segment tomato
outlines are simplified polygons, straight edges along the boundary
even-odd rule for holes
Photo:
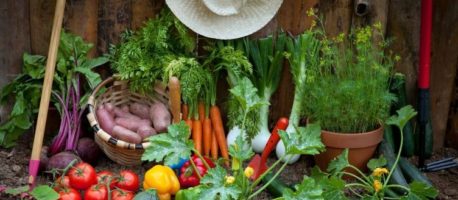
[[[106,186],[101,184],[95,184],[97,185],[93,185],[85,191],[84,199],[87,200],[107,200],[108,198],[108,191]]]
[[[57,178],[55,182],[54,189],[55,191],[59,191],[63,188],[70,188],[69,180],[69,176],[63,176],[63,179],[61,175],[61,177]]]
[[[77,164],[69,170],[68,174],[71,187],[76,189],[83,190],[84,190],[97,183],[97,176],[95,170],[91,165],[87,163],[82,162]]]
[[[132,200],[134,198],[134,194],[133,192],[120,189],[117,189],[112,191],[111,200]]]
[[[139,189],[139,178],[137,174],[135,174],[135,172],[128,170],[122,170],[121,172],[120,170],[119,176],[117,179],[116,185],[115,186],[122,189],[130,191],[135,192]]]
[[[107,185],[108,181],[110,181],[110,189],[114,189],[116,181],[113,173],[109,171],[105,170],[97,173],[97,182],[100,184]]]
[[[81,200],[81,196],[79,192],[76,190],[72,188],[67,187],[63,187],[62,189],[61,187],[58,193],[59,193],[59,199],[57,200]]]

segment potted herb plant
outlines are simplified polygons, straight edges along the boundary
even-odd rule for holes
[[[304,109],[306,116],[312,121],[322,125],[322,140],[327,148],[325,152],[315,156],[316,163],[323,170],[327,168],[328,163],[345,149],[349,148],[349,160],[351,164],[361,169],[365,168],[366,164],[372,156],[377,146],[381,142],[383,135],[383,123],[389,116],[389,106],[395,98],[389,91],[389,84],[394,62],[399,58],[384,50],[389,44],[382,36],[380,23],[375,25],[356,29],[348,36],[341,34],[334,38],[326,38],[323,33],[320,37],[321,43],[320,61],[318,65],[311,65],[307,71],[307,84],[305,84]]]

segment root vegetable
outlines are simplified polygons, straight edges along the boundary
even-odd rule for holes
[[[72,161],[76,159],[79,163],[81,160],[82,159],[75,154],[71,152],[65,151],[54,155],[51,157],[50,158],[47,166],[47,170],[58,169],[65,169]]]
[[[171,122],[171,115],[168,110],[166,106],[162,103],[158,102],[155,102],[151,107],[149,111],[149,115],[154,127],[156,131],[161,132],[166,131]]]
[[[115,106],[111,103],[105,103],[104,106],[104,108],[114,116],[114,110]]]
[[[149,137],[153,135],[157,134],[155,129],[150,126],[142,126],[137,130],[137,134],[140,135],[143,140],[144,140]]]
[[[39,171],[41,171],[45,170],[49,161],[48,153],[49,147],[47,146],[43,146],[40,153],[40,160]]]
[[[129,112],[129,106],[125,104],[121,106],[121,110],[125,112]]]
[[[83,138],[79,139],[76,150],[78,154],[82,160],[93,165],[95,165],[98,159],[101,152],[100,149],[93,139],[89,138],[85,137],[87,138]]]
[[[141,103],[132,103],[134,104],[130,104],[129,109],[131,113],[140,117],[143,119],[149,119],[149,106],[146,105]]]
[[[121,126],[116,125],[113,129],[113,131],[114,137],[115,137],[126,142],[137,144],[142,142],[142,138],[136,133],[132,131]]]
[[[138,116],[132,114],[128,111],[124,111],[124,109],[116,107],[114,109],[115,117],[120,118],[129,118],[135,120],[140,120],[142,119]]]
[[[145,126],[151,126],[151,122],[148,120],[143,119],[137,120],[130,118],[126,118],[120,117],[115,119],[115,124],[123,127],[132,131],[136,132],[140,127]]]
[[[111,114],[105,109],[106,108],[102,106],[97,109],[96,113],[98,121],[102,129],[109,134],[112,135],[112,130],[115,125],[115,121],[112,114]]]

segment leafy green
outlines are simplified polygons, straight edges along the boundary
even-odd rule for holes
[[[311,175],[310,177],[314,179],[323,189],[323,198],[326,199],[338,199],[340,200],[347,199],[344,192],[345,190],[345,181],[340,178],[336,176],[322,172],[318,167],[319,166],[314,166],[316,167],[312,168]]]
[[[302,179],[304,180],[299,184],[295,186],[295,191],[290,190],[290,189],[284,191],[283,198],[289,200],[301,200],[305,199],[316,200],[324,200],[323,196],[323,190],[321,186],[312,178],[306,176]]]
[[[163,134],[156,135],[153,137],[149,137],[148,140],[151,143],[149,147],[146,148],[143,154],[141,159],[144,161],[154,161],[159,162],[164,161],[164,165],[172,165],[176,164],[180,162],[181,158],[185,158],[190,157],[192,149],[195,147],[192,141],[188,139],[190,135],[189,127],[187,126],[185,122],[181,121],[181,122],[177,124],[173,124],[168,127],[168,132]]]
[[[241,136],[243,135],[239,135],[236,139],[234,144],[229,146],[229,152],[230,156],[234,159],[237,159],[239,163],[243,163],[243,161],[250,159],[254,154],[253,150],[250,147],[248,142]]]
[[[321,130],[319,125],[315,124],[310,124],[305,127],[296,127],[296,131],[289,134],[282,130],[279,130],[280,137],[285,146],[286,154],[301,154],[314,155],[318,154],[325,149],[324,145],[321,141]]]
[[[200,185],[198,186],[185,189],[180,189],[175,196],[175,200],[192,200],[199,199],[200,194],[201,196],[202,186]]]
[[[400,130],[402,130],[408,121],[416,115],[417,113],[413,108],[411,105],[407,105],[397,111],[397,115],[394,115],[387,119],[386,123],[389,125],[393,125],[397,126]]]
[[[14,196],[20,195],[22,193],[29,191],[30,187],[28,186],[20,186],[22,187],[12,188],[7,188],[4,192],[7,194]]]
[[[43,185],[35,187],[31,193],[31,194],[35,199],[40,200],[56,200],[59,198],[59,194],[50,187],[46,185]]]
[[[328,166],[327,171],[333,174],[335,174],[341,171],[350,165],[350,164],[348,161],[348,149],[344,149],[342,153],[331,161]]]
[[[217,199],[222,200],[239,199],[239,195],[242,193],[241,189],[238,185],[226,183],[226,179],[227,173],[225,169],[218,165],[214,168],[208,170],[206,175],[201,179],[200,183],[202,184],[201,191],[199,199]]]
[[[159,198],[158,198],[156,190],[152,189],[151,190],[147,190],[139,193],[135,195],[134,199],[132,200],[159,200]]]
[[[380,155],[380,157],[376,159],[372,159],[367,163],[367,167],[372,171],[377,168],[385,166],[387,163],[387,162],[386,158],[382,155]]]

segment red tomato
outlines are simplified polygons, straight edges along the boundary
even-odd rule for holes
[[[110,189],[114,189],[116,181],[114,176],[112,172],[105,170],[97,173],[97,180],[99,184],[107,185],[108,181],[110,181]]]
[[[72,188],[64,187],[65,188],[60,188],[59,192],[59,199],[57,200],[81,200],[81,196],[79,192],[76,190]]]
[[[91,165],[87,163],[82,162],[77,164],[69,170],[68,174],[71,187],[76,189],[83,190],[84,190],[97,183],[97,178],[95,170]]]
[[[134,198],[134,194],[133,192],[120,189],[117,189],[112,191],[111,200],[132,200]]]
[[[61,175],[61,177],[57,178],[55,182],[54,190],[56,191],[60,191],[63,188],[70,188],[69,180],[69,176],[63,176],[63,179]]]
[[[95,184],[97,185],[93,185],[85,191],[84,200],[107,200],[108,198],[108,191],[105,185],[99,184]]]
[[[128,170],[122,170],[121,172],[120,170],[119,176],[118,178],[115,186],[122,189],[130,191],[135,192],[139,189],[139,178],[137,174],[135,174],[135,172]]]

